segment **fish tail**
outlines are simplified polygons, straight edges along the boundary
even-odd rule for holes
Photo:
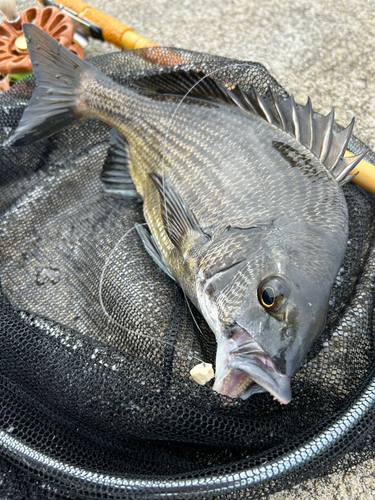
[[[15,133],[8,142],[14,146],[24,146],[54,134],[83,117],[91,114],[89,107],[85,104],[85,85],[88,79],[93,76],[97,81],[97,76],[106,77],[90,64],[75,55],[42,30],[31,24],[22,25],[28,44],[28,49],[37,83],[37,87],[32,96]]]

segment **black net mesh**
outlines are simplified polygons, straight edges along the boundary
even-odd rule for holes
[[[133,228],[135,223],[144,223],[141,203],[104,195],[100,175],[108,154],[109,126],[91,118],[51,138],[24,148],[2,147],[0,158],[0,269],[1,273],[0,340],[0,491],[6,499],[53,498],[256,498],[289,486],[305,478],[325,473],[350,449],[357,459],[371,454],[375,388],[373,314],[375,260],[374,235],[374,201],[371,195],[352,184],[344,187],[350,214],[349,246],[331,295],[328,325],[293,380],[293,400],[286,407],[259,393],[246,400],[228,401],[207,387],[199,386],[189,378],[189,370],[202,360],[214,363],[216,341],[198,312],[187,302],[181,290],[152,263]],[[260,64],[246,63],[228,68],[233,61],[181,51],[174,52],[185,62],[181,67],[210,71],[226,66],[216,77],[224,83],[240,83],[246,89],[253,83],[264,95],[269,84],[281,99],[287,94]],[[128,84],[141,75],[171,70],[154,66],[145,52],[116,53],[94,59],[95,65],[118,82]],[[13,133],[35,86],[34,79],[28,78],[0,97],[0,143]],[[361,149],[361,143],[354,137],[351,150]],[[159,60],[167,62],[167,52],[160,49]],[[374,163],[375,155],[370,151],[367,158]]]

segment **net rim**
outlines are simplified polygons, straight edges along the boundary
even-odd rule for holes
[[[37,467],[47,468],[50,476],[55,476],[68,487],[72,487],[72,479],[76,488],[80,485],[83,489],[88,486],[103,489],[110,489],[112,493],[122,493],[122,497],[126,499],[127,495],[143,497],[147,493],[149,498],[194,498],[198,494],[210,495],[227,493],[248,488],[266,481],[274,480],[287,473],[292,473],[306,466],[310,460],[319,456],[321,460],[327,452],[331,454],[333,446],[355,427],[358,423],[375,405],[375,376],[373,376],[361,394],[347,410],[334,422],[316,436],[302,444],[294,450],[269,463],[244,469],[232,474],[218,474],[210,476],[201,473],[198,478],[190,479],[157,479],[149,480],[130,478],[122,478],[73,466],[59,461],[41,453],[5,432],[0,430],[0,446],[8,452],[7,457],[11,456],[29,469]],[[62,468],[65,472],[61,476]]]

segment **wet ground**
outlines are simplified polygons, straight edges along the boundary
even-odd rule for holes
[[[315,110],[327,114],[331,107],[335,107],[337,121],[343,125],[348,124],[352,117],[356,117],[355,134],[373,149],[375,148],[375,0],[318,1],[296,0],[288,2],[273,0],[212,0],[198,1],[182,0],[174,2],[163,0],[111,0],[91,0],[90,4],[130,25],[139,33],[164,46],[172,46],[263,63],[278,81],[303,104],[310,95]],[[375,461],[369,460],[348,471],[305,482],[288,491],[284,491],[272,496],[273,500],[306,499],[364,500],[375,497]],[[94,42],[88,47],[91,52],[114,51],[110,45]],[[37,3],[31,0],[17,2],[19,10]]]

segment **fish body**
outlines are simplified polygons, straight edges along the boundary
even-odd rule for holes
[[[348,230],[348,213],[341,184],[348,180],[347,174],[364,155],[348,160],[342,159],[353,125],[340,134],[332,134],[333,114],[318,122],[313,119],[310,102],[299,112],[292,98],[281,104],[273,95],[270,107],[254,90],[245,94],[240,88],[228,90],[212,80],[199,97],[201,75],[172,75],[166,79],[178,89],[171,93],[165,83],[149,85],[144,80],[138,90],[118,85],[84,61],[79,60],[34,26],[28,25],[25,30],[38,87],[12,140],[19,145],[48,136],[82,117],[95,116],[116,128],[127,140],[128,168],[136,189],[143,200],[144,213],[151,235],[140,229],[140,234],[153,258],[182,288],[202,313],[216,336],[217,348],[215,390],[231,397],[245,397],[265,389],[283,404],[291,400],[290,378],[300,366],[310,346],[324,328],[330,291],[346,249]],[[194,81],[195,97],[185,96],[186,81]]]

